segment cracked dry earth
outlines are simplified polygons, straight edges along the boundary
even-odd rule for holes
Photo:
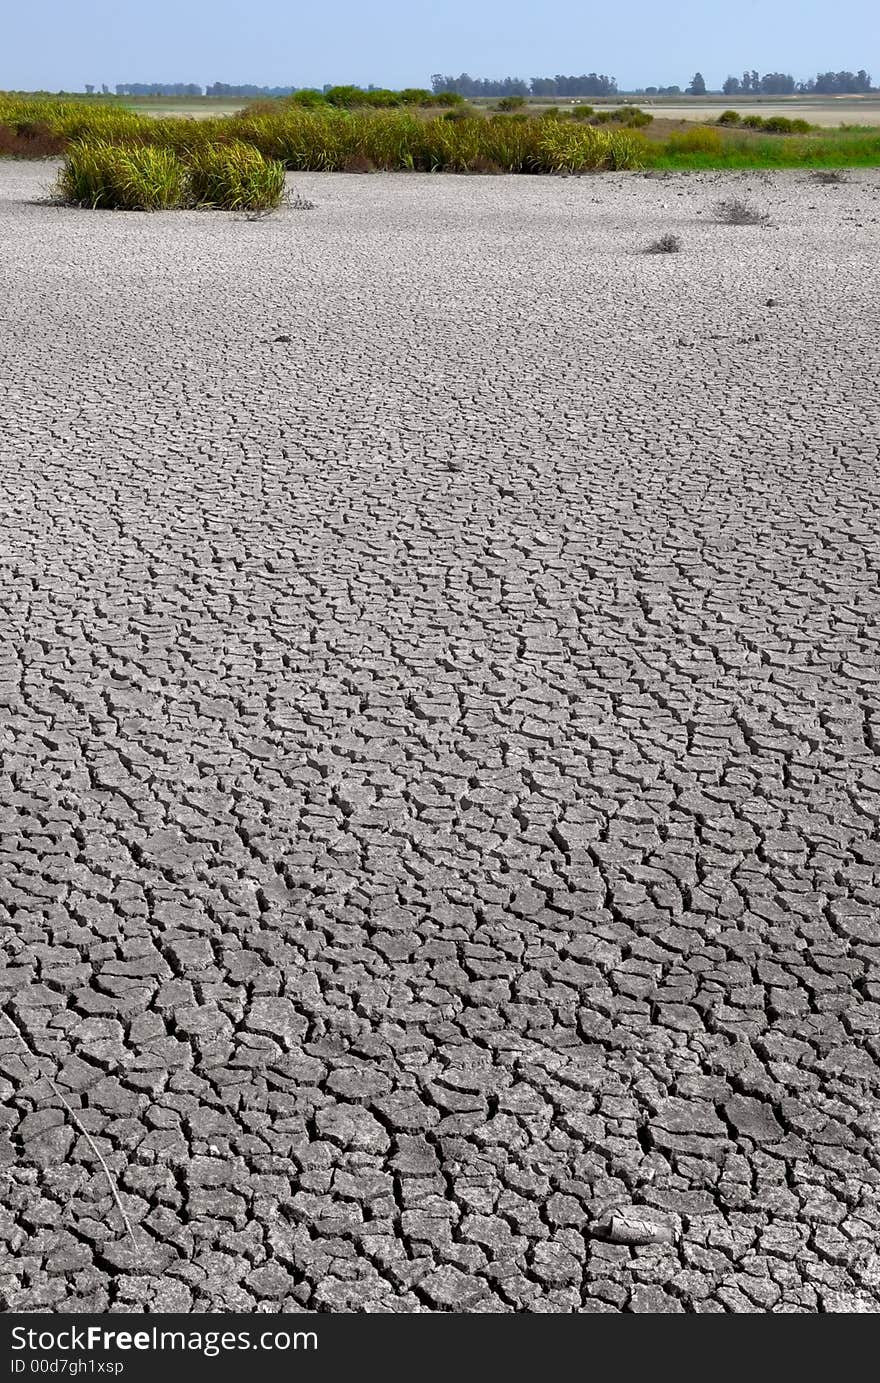
[[[880,175],[865,171],[827,188],[800,174],[598,178],[298,177],[318,207],[256,223],[221,214],[95,214],[38,204],[51,167],[2,165],[2,803],[2,1272],[8,1311],[877,1312],[880,1299],[880,776],[877,265]],[[714,225],[711,207],[734,194],[771,213],[768,228]],[[113,1176],[140,1248],[135,1257],[95,1148]],[[662,231],[681,234],[681,255],[639,254]]]

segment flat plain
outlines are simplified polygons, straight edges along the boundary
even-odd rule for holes
[[[0,849],[3,1306],[27,1311],[871,1312],[880,1304],[880,685],[880,379],[877,312],[880,173],[820,187],[804,173],[507,177],[297,175],[294,188],[317,205],[257,220],[221,213],[93,213],[40,204],[51,166],[0,163],[0,410]],[[767,226],[717,225],[712,208],[735,196],[770,214]],[[681,237],[680,254],[642,254],[664,232]],[[125,1232],[107,1172],[131,1221],[138,1253]]]
[[[730,96],[703,102],[698,98],[676,102],[658,99],[633,97],[625,98],[627,104],[636,105],[660,118],[712,123],[725,108],[737,110],[741,115],[758,114],[766,118],[781,116],[804,119],[823,128],[836,128],[843,124],[862,126],[880,126],[880,100],[876,97],[839,97],[799,99],[791,98],[745,100]]]
[[[533,111],[555,106],[564,110],[577,104],[593,104],[599,110],[626,105],[638,107],[651,112],[657,119],[712,123],[724,109],[735,109],[742,115],[759,114],[763,117],[785,116],[804,119],[822,128],[836,128],[843,124],[862,126],[880,126],[880,99],[877,95],[822,97],[759,97],[715,96],[710,99],[688,98],[675,99],[623,94],[617,100],[580,97],[577,102],[560,98],[544,100],[529,98],[528,108]],[[176,116],[201,119],[233,114],[249,104],[247,99],[201,98],[160,99],[119,98],[118,104],[141,113],[161,118]],[[490,111],[497,106],[497,98],[479,98],[472,104]]]

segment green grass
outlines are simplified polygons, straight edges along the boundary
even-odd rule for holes
[[[284,190],[284,167],[280,162],[266,158],[251,144],[235,141],[228,144],[208,146],[195,152],[187,168],[190,194],[195,205],[233,210],[271,210],[280,204]]]
[[[185,161],[174,150],[155,145],[133,144],[118,145],[105,141],[75,142],[69,147],[56,186],[58,198],[66,204],[92,208],[149,211],[187,207],[258,211],[272,210],[280,204],[284,190],[284,168],[279,162],[268,160],[251,144],[237,143],[204,146]]]
[[[186,171],[172,150],[151,146],[121,146],[101,140],[71,144],[57,183],[58,196],[66,203],[98,209],[153,210],[176,208],[183,204],[186,196]]]
[[[694,125],[663,139],[650,139],[612,119],[591,125],[576,111],[571,119],[531,117],[523,111],[499,115],[459,104],[453,120],[410,103],[388,111],[321,104],[310,107],[291,99],[259,104],[233,115],[203,119],[155,118],[116,105],[0,95],[0,155],[56,154],[68,144],[111,144],[162,149],[191,164],[208,148],[246,144],[293,171],[406,170],[446,172],[574,173],[593,169],[723,169],[873,167],[880,165],[880,127],[774,133],[739,126]]]
[[[791,135],[768,135],[761,137],[724,137],[720,149],[680,148],[670,140],[651,146],[645,159],[651,167],[676,171],[699,170],[736,170],[801,168],[806,169],[872,167],[880,166],[880,129],[875,128],[854,134],[831,132],[805,136]]]
[[[459,119],[425,118],[407,111],[386,112],[289,110],[283,117],[259,115],[229,123],[238,138],[257,147],[266,157],[278,159],[292,171],[409,170],[435,172],[499,171],[512,173],[570,171],[611,167],[639,167],[638,148],[628,130],[605,131],[548,121],[518,121],[515,116],[491,117],[464,114]]]

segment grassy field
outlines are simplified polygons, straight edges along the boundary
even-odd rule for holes
[[[220,113],[208,98],[181,100],[172,115],[155,100],[137,102],[34,99],[0,95],[0,153],[22,157],[43,157],[62,154],[71,143],[96,141],[157,146],[187,157],[210,145],[245,142],[291,170],[336,171],[409,170],[465,172],[568,173],[607,169],[810,168],[880,165],[880,124],[847,122],[841,129],[813,127],[790,133],[716,123],[721,110],[741,108],[748,119],[772,117],[780,102],[757,106],[713,104],[712,123],[674,119],[675,107],[664,105],[640,115],[636,105],[589,109],[556,103],[552,110],[526,108],[505,114],[468,104],[442,114],[437,109],[347,110],[323,106],[312,110],[285,101],[261,102],[233,113]],[[808,100],[784,106],[789,119],[810,106]],[[852,102],[862,121],[869,102]]]

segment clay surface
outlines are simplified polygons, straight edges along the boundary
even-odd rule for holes
[[[855,172],[844,186],[819,187],[804,174],[588,177],[298,176],[293,183],[317,207],[257,221],[216,213],[91,213],[38,204],[52,166],[0,163],[0,812],[1,1281],[8,1311],[877,1312],[880,1295],[880,972],[880,568],[878,292],[880,174]],[[714,204],[736,195],[771,215],[767,227],[716,225]],[[107,1164],[140,1246],[136,1256],[85,1129]],[[682,237],[681,254],[639,253],[666,231]]]

